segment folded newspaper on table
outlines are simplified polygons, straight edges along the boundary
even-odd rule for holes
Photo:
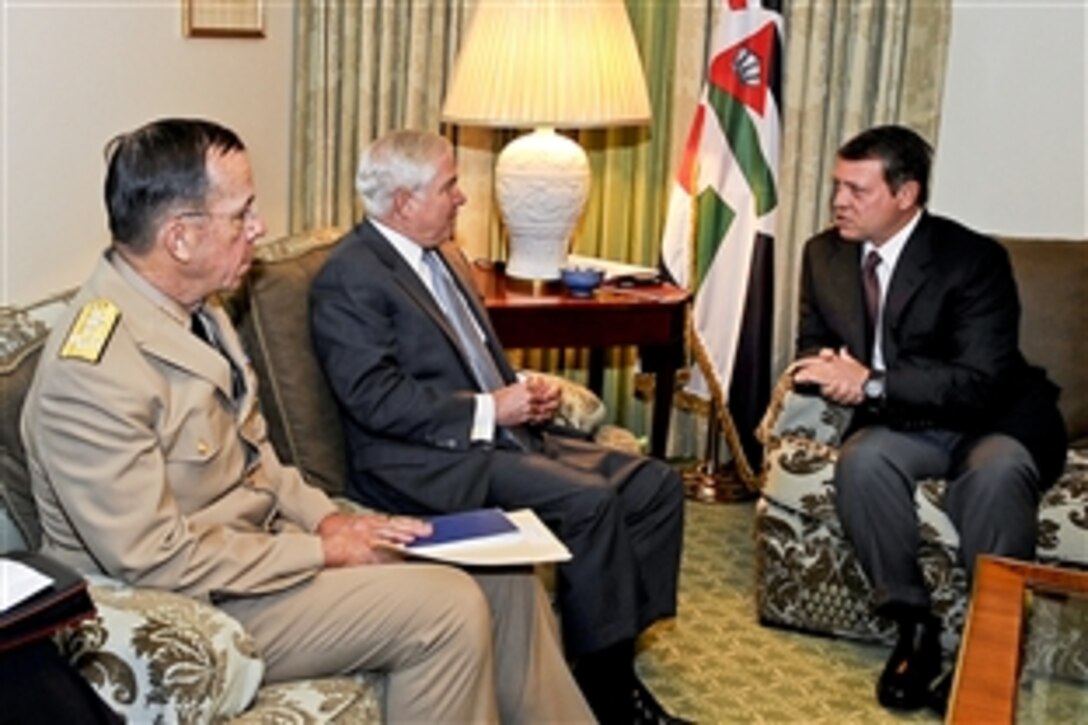
[[[480,509],[430,518],[433,529],[431,536],[415,540],[401,550],[408,555],[451,563],[473,566],[495,566],[567,561],[571,558],[570,552],[539,519],[532,510],[524,509],[508,513],[497,509]]]
[[[567,258],[567,266],[576,267],[602,269],[606,280],[611,280],[620,277],[632,277],[636,278],[643,277],[657,277],[659,270],[655,267],[636,265],[599,258],[570,254]]]

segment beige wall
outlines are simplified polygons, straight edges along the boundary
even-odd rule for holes
[[[123,3],[86,0],[0,0],[0,304],[27,302],[82,281],[108,240],[101,198],[103,145],[112,135],[159,116],[180,114],[212,117],[238,130],[247,142],[254,163],[261,209],[272,237],[286,231],[293,9],[289,0],[266,0],[266,37],[259,40],[195,40],[181,37],[180,0],[127,0]],[[1085,143],[1085,25],[1088,15],[1084,3],[1042,3],[1038,9],[1016,0],[955,0],[946,108],[939,141],[933,207],[986,231],[1088,237]]]
[[[124,3],[45,0],[0,1],[0,303],[27,302],[81,282],[108,241],[102,200],[103,146],[114,134],[165,115],[203,116],[217,120],[237,130],[248,145],[255,170],[259,205],[272,235],[286,231],[293,9],[289,0],[266,0],[264,39],[187,39],[181,33],[181,0],[128,0]]]
[[[1088,1],[954,0],[949,63],[935,165],[931,208],[979,229],[996,234],[1088,238]]]

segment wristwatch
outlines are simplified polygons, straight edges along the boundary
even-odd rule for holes
[[[863,392],[867,400],[871,402],[880,402],[884,400],[885,396],[885,376],[884,371],[872,370],[868,378],[863,385]]]

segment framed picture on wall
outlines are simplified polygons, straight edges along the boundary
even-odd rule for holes
[[[263,0],[182,0],[184,34],[189,37],[264,37],[263,16]]]

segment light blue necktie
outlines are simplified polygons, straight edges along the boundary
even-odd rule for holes
[[[432,290],[435,298],[458,337],[458,343],[469,362],[478,386],[485,392],[491,392],[506,385],[490,351],[481,337],[465,300],[441,259],[439,253],[433,250],[426,250],[422,258],[431,272]],[[500,435],[515,446],[524,450],[531,450],[528,433],[519,426],[512,428],[498,426]]]
[[[448,321],[457,334],[458,342],[470,365],[477,383],[482,391],[490,392],[502,387],[505,383],[490,352],[479,334],[466,303],[437,252],[429,250],[424,253],[423,259],[431,271],[433,293]]]

